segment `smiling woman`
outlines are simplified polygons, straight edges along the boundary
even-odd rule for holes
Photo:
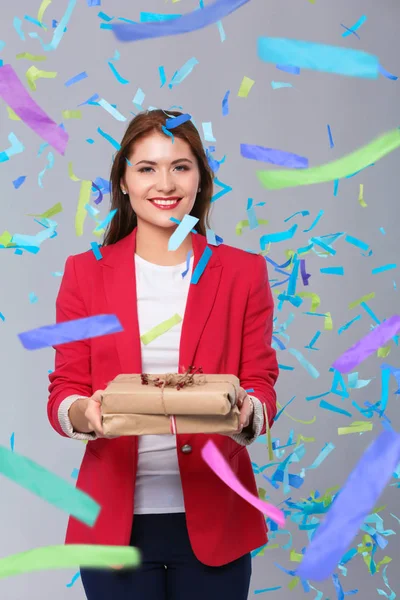
[[[138,248],[142,247],[142,241],[148,240],[157,235],[157,239],[167,241],[176,225],[170,217],[181,220],[187,213],[199,219],[195,229],[205,236],[212,196],[213,176],[198,131],[190,120],[174,128],[174,138],[164,135],[162,128],[169,116],[180,116],[180,112],[174,111],[166,113],[161,110],[152,110],[139,114],[131,121],[121,142],[121,148],[115,157],[111,173],[112,198],[111,209],[117,209],[117,213],[111,222],[104,238],[104,246],[116,243],[130,233],[138,224]],[[183,260],[190,248],[186,247],[190,242],[189,238],[175,255],[175,263]]]

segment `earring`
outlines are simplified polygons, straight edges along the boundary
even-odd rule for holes
[[[198,188],[198,193],[202,192],[201,191],[201,187]]]
[[[127,194],[127,191],[121,188],[122,193],[125,195]]]

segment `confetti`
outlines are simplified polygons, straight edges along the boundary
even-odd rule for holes
[[[367,449],[346,482],[327,514],[324,523],[319,526],[305,555],[297,573],[303,580],[311,579],[317,581],[322,581],[331,575],[364,521],[365,517],[370,513],[400,460],[400,435],[394,432],[383,431]],[[339,530],[342,535],[336,535]]]
[[[80,340],[106,335],[123,331],[123,329],[118,319],[115,315],[109,315],[105,314],[69,321],[59,323],[38,328],[18,334],[18,336],[24,348],[28,350],[34,350]]]
[[[239,89],[238,93],[238,97],[247,98],[247,97],[255,82],[255,81],[251,79],[246,76],[244,76]]]
[[[191,284],[197,284],[205,270],[206,267],[212,255],[212,250],[207,245],[204,251],[193,272],[191,280]]]
[[[83,71],[65,82],[64,85],[67,87],[69,87],[74,84],[88,77],[87,73],[84,71]]]
[[[297,67],[356,77],[377,78],[379,63],[377,57],[362,51],[304,41],[282,38],[275,38],[259,37],[257,46],[258,57],[265,62],[288,64],[294,63]]]
[[[373,330],[348,350],[338,359],[333,363],[332,367],[342,373],[348,373],[352,370],[374,352],[385,345],[397,332],[400,328],[400,316],[394,315],[387,320],[380,324]]]
[[[258,171],[257,176],[262,186],[268,189],[278,189],[326,182],[345,177],[351,173],[364,168],[371,163],[379,160],[400,146],[400,129],[395,129],[381,136],[369,144],[342,158],[322,166],[313,167],[306,169],[267,171]]]
[[[199,218],[186,214],[179,225],[169,238],[168,245],[168,251],[173,251],[177,250],[198,222]]]
[[[34,461],[0,445],[0,473],[22,487],[30,491],[51,504],[73,516],[89,526],[93,526],[100,511],[100,506],[86,494],[79,490],[62,478],[52,473]]]
[[[121,114],[118,110],[106,101],[106,100],[102,98],[96,102],[103,108],[112,116],[117,120],[123,122],[127,120],[125,116]]]
[[[227,116],[229,113],[229,101],[230,91],[228,90],[225,95],[222,101],[222,114],[223,116]]]
[[[57,150],[60,154],[64,154],[69,135],[62,128],[57,126],[38,105],[34,102],[26,91],[13,69],[10,65],[5,65],[0,68],[0,95],[3,99],[26,124],[34,131]]]
[[[108,64],[113,74],[117,80],[117,81],[123,85],[129,84],[130,83],[129,80],[126,79],[121,76],[114,65],[110,62],[108,62]]]
[[[360,17],[360,18],[350,29],[342,33],[342,37],[346,37],[353,33],[361,27],[363,23],[367,20],[367,17],[364,15]]]
[[[0,579],[29,572],[65,568],[74,568],[78,563],[81,568],[101,568],[106,569],[115,564],[120,564],[126,567],[138,567],[140,563],[140,551],[134,547],[116,546],[86,545],[79,545],[69,544],[69,545],[41,547],[0,559]]]
[[[56,50],[64,34],[68,23],[71,17],[76,4],[76,0],[69,0],[69,2],[66,11],[60,21],[55,28],[52,40],[49,44],[44,44],[44,43],[38,34],[34,32],[29,34],[30,37],[38,39],[42,46],[45,51]]]
[[[177,313],[170,318],[166,320],[154,327],[149,331],[141,335],[140,338],[143,344],[147,345],[168,331],[173,327],[178,324],[182,322],[182,319]]]
[[[171,89],[176,85],[180,84],[192,71],[195,66],[200,63],[198,61],[195,57],[190,58],[179,70],[175,72],[168,86]]]
[[[246,144],[241,144],[240,147],[241,156],[249,159],[266,162],[277,165],[284,166],[288,168],[296,168],[300,169],[308,167],[308,159],[299,155],[283,151],[265,147]]]
[[[212,3],[207,5],[201,10],[194,10],[193,12],[185,14],[177,18],[150,23],[138,24],[112,24],[111,28],[118,40],[126,42],[166,36],[182,34],[206,27],[217,22],[223,18],[236,10],[249,1],[247,0],[216,0]]]
[[[254,496],[241,484],[220,452],[213,442],[209,440],[202,449],[201,453],[204,460],[219,478],[239,495],[253,506],[273,520],[280,526],[284,526],[285,522],[285,518],[283,512],[274,506],[259,499],[258,497]]]

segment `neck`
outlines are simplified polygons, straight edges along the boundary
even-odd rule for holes
[[[165,266],[170,266],[180,264],[185,262],[188,253],[192,248],[191,234],[189,234],[176,251],[168,251],[168,243],[172,233],[176,230],[177,226],[169,228],[164,228],[158,227],[149,223],[138,220],[136,236],[136,253],[145,260],[154,264]]]

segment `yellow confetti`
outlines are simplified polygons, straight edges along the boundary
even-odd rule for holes
[[[379,348],[377,352],[377,356],[380,358],[385,358],[390,354],[391,350],[391,349],[390,345],[387,346]]]
[[[0,237],[0,245],[6,247],[13,245],[15,245],[16,244],[11,244],[12,237],[13,237],[8,231],[4,231],[2,235]]]
[[[92,183],[90,180],[82,180],[81,183],[77,209],[75,217],[75,230],[77,236],[83,236],[83,227],[87,212],[85,208],[85,205],[90,202],[90,198]]]
[[[51,4],[52,0],[42,0],[42,1],[39,8],[37,16],[37,20],[43,25],[43,17],[46,10],[50,4]]]
[[[325,314],[324,325],[324,329],[327,330],[332,330],[333,328],[333,323],[330,311]]]
[[[338,434],[343,435],[371,431],[373,428],[373,423],[369,421],[356,421],[349,426],[343,427],[338,427]]]
[[[302,562],[303,556],[303,554],[299,553],[297,553],[293,548],[290,553],[290,561],[295,562]]]
[[[297,419],[288,414],[286,410],[284,410],[283,413],[292,420],[303,424],[313,424],[316,420],[316,416],[315,416],[309,421],[308,421]],[[283,408],[282,407],[278,401],[277,402],[277,406],[279,410]]]
[[[320,296],[315,293],[309,292],[299,292],[297,295],[302,298],[311,298],[311,312],[315,312],[316,310],[319,306],[321,302]]]
[[[266,434],[268,450],[269,461],[273,461],[274,455],[273,457],[272,438],[269,423],[266,405],[264,404],[263,403],[264,417],[266,425]]]
[[[43,61],[47,60],[47,57],[44,55],[34,55],[28,52],[24,52],[24,53],[17,54],[16,57],[18,59],[27,59],[33,61]]]
[[[375,296],[375,292],[372,292],[372,293],[365,295],[349,304],[348,308],[351,309],[355,308],[355,307],[360,305],[362,302],[366,302],[369,300],[374,298]]]
[[[148,344],[155,339],[165,333],[174,326],[181,322],[183,320],[177,313],[170,318],[162,322],[154,327],[149,331],[142,335],[140,338],[143,344],[147,345]]]
[[[359,202],[362,208],[363,206],[363,208],[367,207],[367,205],[364,200],[363,194],[363,190],[364,188],[363,184],[360,184],[359,198]]]
[[[306,437],[301,434],[299,434],[297,438],[296,447],[302,442],[308,443],[309,442],[314,442],[317,440],[313,437]]]
[[[288,585],[288,589],[291,590],[292,590],[297,586],[300,581],[300,579],[297,575],[296,577],[293,577],[293,578]]]
[[[62,113],[63,118],[66,119],[80,119],[82,118],[82,114],[81,110],[63,110]]]
[[[238,222],[235,228],[235,230],[237,235],[241,235],[244,227],[249,227],[249,222],[246,218],[246,220],[242,220]],[[268,225],[268,220],[262,219],[258,219],[259,226],[260,225]]]
[[[54,78],[57,76],[57,72],[53,72],[40,70],[33,65],[26,72],[26,76],[29,86],[32,91],[34,91],[37,89],[35,81],[39,78]]]
[[[392,560],[392,558],[388,556],[384,556],[384,558],[376,564],[376,572],[379,572],[380,567],[384,565],[389,564]]]
[[[245,76],[244,77],[241,83],[238,93],[238,97],[241,97],[246,98],[248,95],[255,82],[255,81]]]
[[[74,181],[77,182],[82,180],[76,176],[73,171],[73,167],[72,162],[69,162],[68,165],[68,170],[69,178]]]
[[[8,115],[11,120],[17,121],[21,120],[9,106],[5,107],[7,108]]]
[[[61,212],[62,212],[63,208],[62,209],[62,205],[60,202],[54,205],[54,206],[43,213],[39,214],[27,214],[27,216],[29,216],[41,218],[45,218],[47,219]]]

